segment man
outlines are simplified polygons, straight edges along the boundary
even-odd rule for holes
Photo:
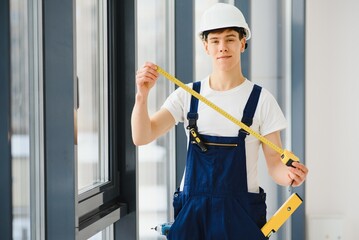
[[[167,239],[246,239],[254,240],[266,239],[260,229],[266,222],[266,207],[264,190],[258,184],[257,169],[258,153],[261,142],[252,136],[180,88],[173,92],[164,103],[162,108],[152,116],[148,116],[147,101],[149,92],[158,79],[157,65],[147,62],[138,71],[136,75],[137,94],[132,116],[132,137],[136,145],[147,144],[164,134],[179,122],[183,122],[187,128],[188,144],[188,151],[185,171],[179,191],[175,193],[173,202],[175,215],[175,219]],[[212,72],[204,79],[188,85],[203,96],[264,136],[270,141],[281,147],[280,131],[286,127],[286,120],[274,97],[266,90],[248,80],[243,76],[241,66],[241,56],[251,35],[250,30],[241,11],[231,4],[216,3],[203,14],[200,32],[205,51],[212,58]],[[278,153],[264,144],[262,146],[269,173],[276,183],[285,186],[300,186],[304,181],[309,170],[303,164],[295,162],[292,167],[284,166]],[[199,136],[200,141],[192,136]]]

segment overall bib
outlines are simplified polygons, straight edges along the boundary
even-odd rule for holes
[[[259,193],[249,193],[247,185],[245,138],[249,133],[240,129],[237,137],[222,137],[197,134],[205,145],[206,149],[200,148],[193,139],[189,142],[187,156],[184,187],[182,191],[178,191],[174,193],[173,203],[175,220],[169,231],[168,240],[228,240],[232,239],[239,240],[263,240],[267,239],[259,229],[266,223],[266,195],[261,187]],[[242,122],[250,127],[256,108],[261,90],[260,86],[255,85],[244,109]],[[196,129],[198,103],[198,99],[192,96],[190,110],[188,114],[189,126]],[[195,82],[192,87],[196,92],[200,92],[200,82]]]

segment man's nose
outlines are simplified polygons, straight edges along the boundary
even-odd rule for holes
[[[220,44],[219,46],[220,50],[219,48],[220,52],[224,52],[228,51],[228,50],[227,46],[224,42]]]

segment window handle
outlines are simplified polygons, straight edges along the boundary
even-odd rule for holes
[[[77,117],[79,106],[79,80],[78,76],[76,76],[75,83],[75,94],[74,101],[75,99],[74,108],[74,144],[77,145],[78,145],[78,124]]]
[[[75,85],[76,90],[75,88],[76,93],[75,100],[76,101],[75,105],[75,109],[78,110],[80,106],[79,97],[79,79],[77,75]]]

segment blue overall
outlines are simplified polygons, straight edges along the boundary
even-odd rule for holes
[[[261,240],[267,239],[259,229],[266,223],[266,195],[261,187],[259,193],[249,193],[247,183],[245,143],[245,139],[248,133],[240,129],[237,137],[223,137],[204,135],[199,135],[201,141],[205,143],[207,150],[205,151],[190,140],[187,156],[184,187],[182,191],[178,191],[174,193],[173,203],[175,220],[167,236],[169,240],[227,240],[232,239],[239,240]],[[256,109],[261,88],[255,84],[243,113],[242,121],[250,127]],[[188,114],[189,126],[196,126],[198,103],[198,99],[192,97],[190,110]],[[196,82],[193,86],[194,91],[200,92],[200,82]]]

